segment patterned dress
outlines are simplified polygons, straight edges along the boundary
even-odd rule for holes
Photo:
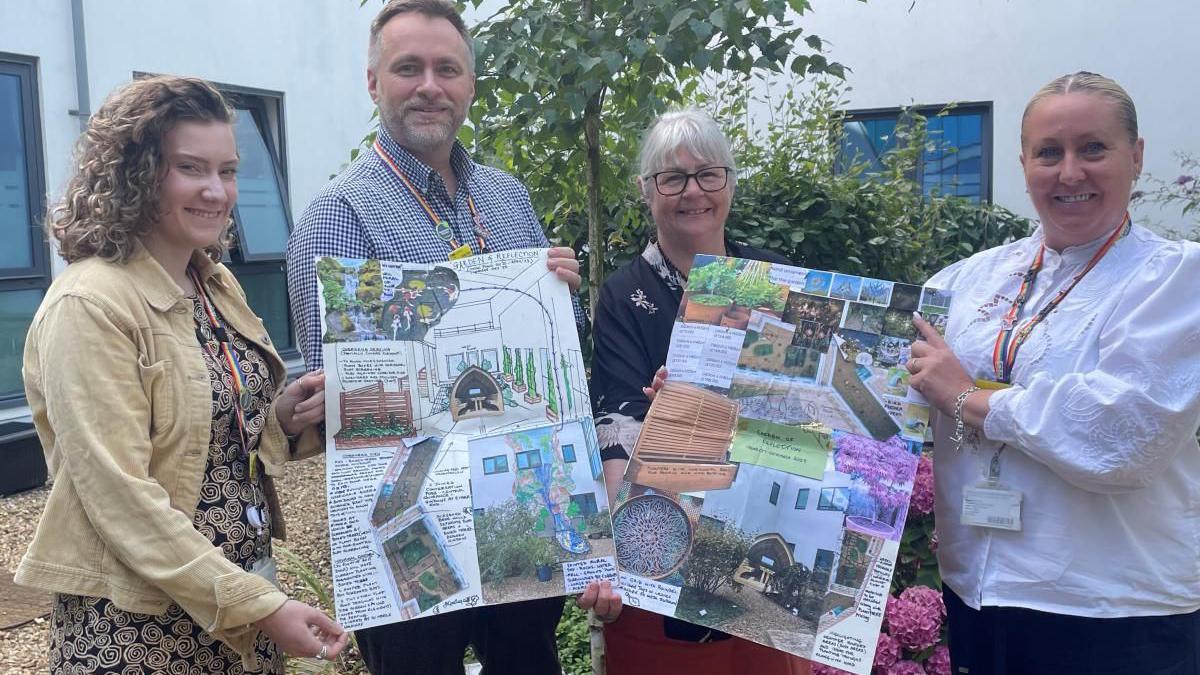
[[[161,616],[122,611],[105,598],[58,594],[52,614],[50,637],[50,672],[55,675],[113,672],[131,675],[166,673],[173,675],[236,674],[245,673],[240,656],[208,633],[173,602]],[[270,546],[270,516],[261,484],[261,473],[252,483],[236,417],[234,386],[230,370],[199,299],[192,297],[194,318],[212,388],[213,419],[207,463],[192,524],[232,561],[248,571],[256,558],[256,546]],[[267,364],[258,349],[230,330],[230,344],[251,397],[245,413],[247,446],[256,447],[270,410],[275,386]],[[255,648],[267,673],[283,672],[283,658],[277,647],[260,633]],[[248,520],[248,506],[260,508],[263,530],[261,536]]]

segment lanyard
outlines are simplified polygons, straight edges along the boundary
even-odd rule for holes
[[[224,360],[231,373],[231,379],[234,392],[233,403],[236,421],[242,443],[243,453],[247,454],[251,482],[256,481],[258,468],[257,451],[249,448],[248,435],[246,429],[246,412],[251,402],[251,393],[248,389],[244,375],[240,369],[240,362],[232,348],[228,332],[207,295],[205,288],[194,269],[189,268],[189,273],[195,286],[210,327],[221,347],[219,354],[212,351],[201,334],[200,339],[201,345],[215,358]]]
[[[993,350],[993,367],[997,382],[1009,383],[1018,351],[1038,324],[1055,309],[1074,288],[1099,262],[1121,237],[1128,233],[1131,226],[1130,215],[1126,213],[1122,222],[1113,232],[1066,288],[1059,292],[1051,301],[1024,324],[1017,328],[1016,320],[1030,297],[1037,276],[1043,265],[1045,247],[1043,243],[1030,266],[1023,276],[1022,283],[1012,305],[1003,319]]]
[[[391,169],[421,206],[426,213],[437,235],[450,246],[452,251],[458,251],[463,245],[454,236],[452,228],[448,221],[439,217],[428,202],[384,148],[377,139],[373,146],[374,151]],[[482,218],[477,209],[472,197],[468,194],[467,199],[468,206],[474,223],[474,232],[476,236],[480,253],[486,252],[486,238],[489,234],[483,225]]]

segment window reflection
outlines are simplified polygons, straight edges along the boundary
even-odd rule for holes
[[[30,208],[26,155],[26,141],[24,137],[22,113],[24,107],[20,77],[0,72],[0,234],[4,239],[5,245],[0,247],[0,269],[16,269],[33,267],[34,263],[32,252],[32,216]]]
[[[236,209],[239,222],[239,244],[245,259],[259,259],[265,257],[281,257],[285,252],[289,229],[280,182],[269,148],[251,110],[238,107],[235,125],[235,132],[240,158],[238,175],[239,195]]]

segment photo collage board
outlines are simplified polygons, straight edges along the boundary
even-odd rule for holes
[[[870,671],[920,453],[929,421],[929,404],[908,385],[907,362],[916,332],[912,320],[915,311],[944,331],[950,295],[934,288],[736,258],[698,255],[691,269],[671,339],[667,381],[648,412],[612,512],[616,551],[626,603],[720,630],[821,663],[864,675]]]

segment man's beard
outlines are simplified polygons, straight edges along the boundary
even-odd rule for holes
[[[454,119],[454,110],[450,110],[451,118],[445,122],[420,124],[413,121],[418,113],[406,114],[409,108],[415,107],[419,104],[407,104],[397,111],[381,111],[384,123],[395,141],[404,148],[421,152],[433,150],[453,141],[457,134],[458,128],[463,121]]]

